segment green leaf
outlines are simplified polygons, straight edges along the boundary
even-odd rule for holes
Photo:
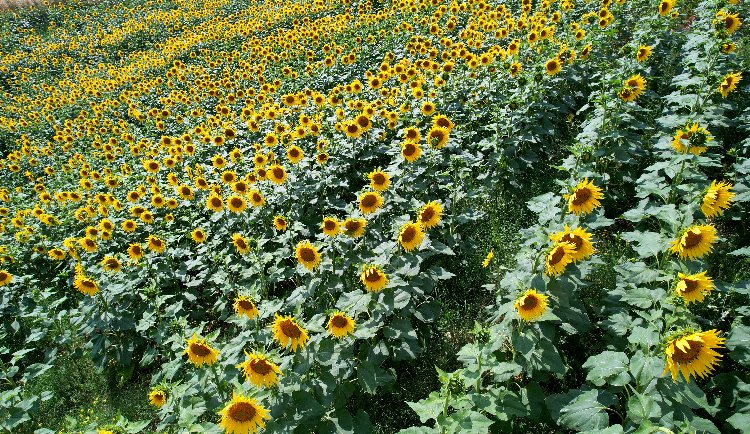
[[[488,433],[490,427],[494,422],[484,415],[478,412],[466,409],[462,409],[445,418],[441,414],[438,418],[438,423],[444,429],[446,433],[468,433],[479,434]]]
[[[440,397],[438,392],[432,391],[428,397],[428,398],[415,402],[406,402],[409,407],[417,414],[421,422],[425,423],[430,419],[436,419],[442,411],[444,400]]]
[[[638,393],[636,393],[629,398],[627,406],[628,410],[628,418],[632,419],[635,423],[640,424],[647,420],[654,418],[658,419],[662,409],[659,406],[650,396]]]
[[[589,391],[573,390],[563,395],[553,395],[547,398],[547,405],[553,418],[559,423],[570,429],[582,431],[587,430],[603,429],[609,426],[609,417],[605,409],[614,403],[614,399],[612,395],[602,390],[594,389]]]
[[[726,341],[726,347],[731,350],[730,357],[740,363],[746,366],[750,366],[750,327],[742,325],[733,327]]]
[[[646,258],[654,256],[661,252],[665,251],[670,246],[670,240],[664,237],[660,233],[652,232],[643,232],[636,231],[623,233],[621,236],[623,240],[636,244],[635,249],[641,258]]]
[[[629,360],[626,354],[622,352],[604,351],[603,353],[589,357],[583,365],[584,368],[589,370],[586,379],[597,386],[601,386],[608,384],[615,386],[622,386],[626,384],[630,381],[630,376],[627,371],[628,369]]]
[[[654,356],[647,356],[642,351],[638,351],[630,358],[630,370],[638,385],[643,386],[647,385],[656,378],[659,378],[664,368],[664,362],[661,358]]]

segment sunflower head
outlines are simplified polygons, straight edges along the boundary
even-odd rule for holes
[[[371,188],[376,191],[382,191],[386,190],[389,186],[391,182],[390,177],[387,173],[382,171],[378,169],[368,174],[369,179]]]
[[[206,239],[206,233],[200,228],[195,228],[191,233],[191,237],[195,243],[203,243]]]
[[[339,234],[340,230],[340,223],[336,218],[332,217],[324,217],[323,221],[321,224],[321,228],[324,234],[328,236],[333,237]]]
[[[161,408],[165,404],[166,400],[166,391],[161,387],[156,387],[150,391],[148,397],[149,403],[157,408]]]
[[[278,231],[283,232],[287,230],[288,224],[286,218],[280,215],[276,215],[274,218],[273,225],[274,223],[274,228]]]
[[[265,420],[270,420],[269,411],[254,399],[243,395],[234,393],[232,399],[219,413],[221,417],[220,425],[228,433],[257,433],[258,429],[265,427]]]
[[[364,233],[367,223],[366,219],[358,218],[353,218],[349,217],[342,224],[342,230],[344,234],[350,237],[355,238],[361,237]]]
[[[419,159],[422,153],[421,147],[418,142],[406,141],[402,144],[401,155],[407,162],[412,163]]]
[[[147,245],[148,249],[154,252],[159,253],[163,253],[166,246],[164,241],[160,238],[153,235],[149,235],[147,239]]]
[[[296,249],[296,256],[299,263],[309,270],[312,271],[318,266],[321,260],[321,256],[316,247],[311,244],[308,240],[298,242]]]
[[[580,227],[572,230],[566,225],[564,230],[550,235],[550,239],[556,243],[565,242],[572,244],[574,246],[575,250],[572,256],[573,262],[578,262],[587,258],[594,254],[595,250],[591,238],[593,236],[584,229]]]
[[[487,268],[494,257],[494,253],[491,249],[486,256],[482,263],[482,267],[485,268]]]
[[[329,320],[327,328],[330,334],[339,339],[349,335],[354,332],[355,322],[353,318],[340,311],[337,311],[332,314]]]
[[[257,353],[250,354],[245,351],[246,360],[238,366],[244,373],[246,381],[250,381],[255,387],[272,387],[278,383],[278,377],[283,375],[279,367],[264,355]]]
[[[664,373],[670,372],[672,378],[675,382],[680,372],[688,383],[691,377],[697,377],[704,378],[710,374],[718,363],[721,356],[716,350],[724,346],[725,338],[720,337],[718,330],[710,330],[703,332],[697,332],[690,330],[685,330],[667,338],[665,349],[666,365]]]
[[[422,206],[418,213],[418,221],[424,228],[429,229],[434,227],[438,225],[442,221],[443,207],[439,202],[435,201],[431,201]]]
[[[218,360],[219,352],[208,344],[205,339],[199,339],[195,333],[194,333],[192,337],[187,340],[187,345],[184,354],[187,354],[189,361],[197,367],[202,367],[204,363],[209,366],[213,364]]]
[[[250,252],[251,248],[249,243],[247,239],[237,232],[232,235],[232,241],[238,253],[242,254],[246,254]]]
[[[367,192],[361,195],[359,199],[359,208],[362,213],[366,215],[373,213],[383,206],[383,199],[381,195],[376,191],[370,191],[372,192]]]
[[[687,275],[682,273],[678,273],[678,279],[673,290],[677,296],[682,297],[686,305],[687,304],[703,301],[705,296],[713,290],[715,286],[711,277],[707,276],[705,271],[697,274]]]
[[[272,331],[275,339],[279,344],[285,348],[289,348],[292,352],[296,352],[298,348],[301,348],[305,346],[309,338],[307,331],[291,316],[280,316],[277,314],[272,325]]]
[[[401,227],[398,234],[398,240],[402,247],[407,251],[411,251],[419,247],[424,239],[424,232],[422,226],[419,222],[408,222]]]
[[[526,321],[532,321],[540,317],[547,310],[548,302],[548,296],[539,293],[533,289],[529,289],[518,297],[514,304],[514,307],[521,318]]]
[[[736,194],[732,191],[733,185],[724,181],[718,183],[714,180],[705,192],[701,205],[701,209],[706,218],[712,218],[721,215],[725,210],[729,208]]]
[[[365,285],[366,289],[371,292],[379,292],[387,286],[389,280],[387,276],[379,266],[371,265],[365,265],[361,274],[360,277],[361,282]]]
[[[575,245],[568,242],[556,242],[546,255],[545,264],[546,274],[550,276],[556,276],[563,273],[568,264],[572,263],[575,252]]]
[[[681,234],[676,240],[672,241],[671,252],[679,255],[682,259],[687,258],[691,260],[702,257],[711,252],[713,245],[717,239],[716,230],[712,224],[696,225],[690,227]]]
[[[603,198],[603,194],[601,189],[586,178],[573,188],[570,194],[565,195],[564,197],[568,202],[568,211],[577,215],[590,213],[601,205],[599,200]]]
[[[253,319],[259,316],[259,312],[256,306],[251,298],[247,296],[243,295],[239,295],[235,300],[233,304],[234,309],[237,315],[241,316],[245,316],[249,319]]]

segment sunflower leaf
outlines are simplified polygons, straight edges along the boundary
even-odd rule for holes
[[[583,365],[584,368],[589,370],[586,379],[597,386],[601,386],[608,384],[615,386],[622,386],[626,384],[630,381],[630,376],[627,372],[628,368],[629,360],[626,354],[622,352],[605,351],[599,354],[589,357]]]

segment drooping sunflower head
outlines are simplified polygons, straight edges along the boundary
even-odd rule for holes
[[[390,177],[388,173],[381,171],[379,169],[371,172],[367,175],[370,180],[370,185],[373,190],[378,191],[382,191],[386,190],[389,186],[391,182]]]
[[[717,183],[714,179],[704,195],[702,202],[701,209],[706,218],[712,218],[721,215],[725,209],[729,208],[736,194],[731,191],[733,185],[724,181]]]
[[[443,207],[439,202],[435,201],[431,201],[422,206],[418,213],[418,221],[423,228],[429,229],[434,227],[438,225],[442,221]]]
[[[411,251],[419,247],[424,239],[424,232],[422,226],[419,222],[408,222],[399,229],[398,240],[402,247],[407,251]]]
[[[372,192],[367,192],[361,195],[359,199],[359,208],[362,213],[366,215],[373,213],[383,206],[383,199],[381,195],[376,191],[370,191]]]
[[[373,265],[365,265],[361,274],[360,277],[361,282],[365,285],[366,289],[371,292],[379,292],[387,286],[389,280],[387,276],[379,266]]]
[[[205,339],[199,339],[195,333],[194,333],[192,337],[187,340],[187,345],[184,354],[187,354],[189,361],[197,367],[202,367],[204,363],[209,366],[213,364],[218,360],[219,352],[208,344]]]
[[[329,320],[327,328],[330,334],[339,339],[349,335],[354,332],[355,322],[353,318],[340,311],[337,311],[332,314]]]
[[[575,187],[570,194],[565,195],[564,197],[568,202],[568,211],[577,215],[590,213],[601,205],[599,200],[603,198],[603,194],[601,189],[586,178]]]
[[[482,263],[482,267],[485,268],[487,268],[494,257],[494,251],[490,250],[486,256]]]
[[[669,372],[675,382],[680,372],[688,383],[691,377],[697,377],[704,378],[710,374],[722,356],[715,350],[724,346],[725,338],[720,337],[718,330],[710,330],[703,332],[694,332],[689,330],[677,334],[667,339],[667,343],[665,347],[666,365],[664,373]]]
[[[287,230],[288,224],[286,218],[280,215],[276,215],[273,222],[275,230],[282,232]]]
[[[238,366],[244,373],[246,381],[250,381],[255,387],[272,387],[278,383],[278,377],[283,375],[278,365],[269,360],[265,355],[257,353],[250,354],[245,351],[246,360]]]
[[[232,241],[238,253],[242,254],[246,254],[250,252],[251,248],[249,244],[247,239],[237,232],[232,235]]]
[[[308,270],[312,271],[319,265],[321,258],[320,254],[315,246],[314,246],[307,240],[298,242],[296,249],[296,256],[300,264],[304,266]]]
[[[548,296],[539,293],[533,289],[528,289],[515,300],[514,307],[521,318],[526,321],[532,321],[540,317],[547,310],[548,304]]]
[[[684,153],[688,152],[695,155],[699,155],[707,151],[707,143],[713,140],[713,136],[711,134],[706,128],[702,127],[697,123],[688,123],[682,128],[677,130],[673,138],[672,145],[677,152]]]
[[[234,393],[232,399],[219,413],[221,417],[220,425],[227,433],[244,434],[248,433],[253,434],[257,433],[259,428],[265,428],[265,420],[270,420],[269,411],[254,399],[243,395]]]
[[[742,77],[740,72],[734,72],[726,75],[719,86],[719,91],[725,99],[732,91],[735,90]]]
[[[157,408],[161,408],[165,404],[166,400],[166,391],[161,387],[156,387],[150,391],[148,397],[149,403]]]
[[[251,298],[245,295],[240,295],[235,298],[233,305],[235,311],[237,315],[241,316],[245,316],[249,319],[253,319],[259,316],[259,312],[256,306]]]
[[[577,262],[585,259],[596,253],[591,238],[593,236],[584,229],[580,227],[572,230],[566,225],[564,230],[550,235],[550,239],[555,242],[566,242],[574,245],[575,251],[572,257],[573,262]]]
[[[678,279],[675,285],[674,291],[676,295],[683,298],[686,305],[687,304],[703,301],[705,296],[713,290],[715,286],[711,277],[706,276],[706,272],[703,272],[690,275],[686,275],[682,273],[678,273]]]
[[[336,218],[332,217],[324,217],[323,221],[321,224],[321,229],[323,230],[324,234],[328,236],[333,237],[339,234],[340,230],[340,223]]]
[[[363,235],[367,224],[366,220],[361,218],[353,218],[349,217],[342,224],[342,230],[344,234],[348,236],[353,238],[357,238]]]
[[[289,348],[292,352],[296,352],[298,348],[301,348],[305,346],[309,338],[307,331],[291,316],[279,316],[277,313],[272,328],[274,338],[283,348]]]
[[[575,245],[567,242],[556,242],[546,255],[545,265],[546,274],[550,276],[556,276],[563,273],[568,264],[569,264],[573,261],[573,257],[575,253]]]
[[[682,258],[687,258],[691,260],[701,257],[711,252],[713,245],[717,239],[716,230],[712,224],[696,225],[692,226],[683,232],[676,240],[672,241],[671,252],[677,254]]]

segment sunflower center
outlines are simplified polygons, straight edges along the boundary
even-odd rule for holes
[[[240,249],[246,249],[247,247],[247,246],[246,242],[242,239],[237,239],[236,242],[237,247]]]
[[[412,226],[410,226],[403,230],[401,234],[401,238],[403,242],[412,242],[416,235],[416,229]]]
[[[579,206],[583,204],[591,197],[592,193],[590,189],[586,187],[578,189],[574,192],[573,199],[572,203],[577,206]]]
[[[374,269],[369,269],[365,276],[366,281],[373,283],[379,281],[381,277],[378,271]]]
[[[560,262],[564,256],[565,252],[564,248],[557,246],[553,251],[549,258],[549,263],[550,265],[554,265]]]
[[[373,207],[376,203],[376,199],[375,195],[371,194],[368,194],[363,197],[362,201],[362,205],[367,208]]]
[[[531,310],[535,308],[539,303],[538,299],[534,296],[528,295],[522,298],[520,306],[522,310]]]
[[[210,347],[209,349],[206,345],[199,343],[192,343],[190,347],[191,347],[191,352],[200,357],[204,357],[210,354],[211,352]]]
[[[300,250],[300,256],[304,262],[314,262],[315,260],[315,254],[311,248],[309,248],[305,247]]]
[[[352,134],[358,133],[359,129],[358,125],[354,124],[349,124],[351,125],[347,126],[347,131]]]
[[[253,303],[249,300],[244,300],[244,299],[238,301],[238,306],[244,310],[252,310],[254,307]]]
[[[554,71],[557,67],[557,62],[552,61],[548,63],[547,64],[547,70],[552,71]]]
[[[372,179],[376,185],[381,185],[385,183],[386,181],[384,174],[380,173],[375,173],[377,174],[374,174]]]
[[[284,174],[284,170],[282,168],[278,167],[275,167],[272,172],[275,178],[279,179],[283,178]]]
[[[683,279],[683,282],[685,286],[684,293],[691,293],[698,289],[698,282],[694,280],[690,279]]]
[[[239,198],[233,198],[231,201],[231,205],[235,208],[240,208],[242,204],[242,200]]]
[[[415,154],[416,152],[416,146],[413,144],[410,143],[406,145],[403,150],[404,155],[409,156],[411,156]]]
[[[301,329],[290,320],[284,320],[280,325],[282,332],[287,336],[291,338],[296,338],[300,337],[301,333]]]
[[[422,212],[420,218],[422,222],[427,222],[431,220],[433,218],[435,214],[435,210],[431,207],[426,207]]]
[[[299,151],[296,149],[291,149],[289,152],[289,156],[296,159],[299,155]]]
[[[350,221],[345,224],[345,227],[348,232],[355,232],[359,229],[360,225],[358,222],[354,221]]]
[[[582,246],[583,240],[580,236],[568,233],[563,236],[562,239],[563,242],[567,242],[575,245],[576,250],[580,250],[581,246]]]
[[[335,222],[331,220],[326,220],[324,224],[326,230],[331,231],[335,230],[336,226]]]
[[[265,375],[269,373],[272,369],[271,365],[262,359],[251,362],[251,369],[255,372],[261,375]]]
[[[702,238],[702,233],[690,231],[685,234],[684,243],[685,248],[692,248],[696,246],[701,242]]]
[[[332,318],[331,323],[335,328],[343,328],[347,326],[348,322],[346,318],[341,315],[337,315]]]
[[[221,199],[217,197],[215,197],[211,199],[211,204],[214,208],[218,208],[221,207]]]
[[[252,197],[252,198],[255,203],[259,203],[262,202],[262,196],[258,193],[254,193]]]
[[[95,284],[92,281],[88,280],[82,280],[81,283],[82,286],[88,288],[92,289],[95,288]]]
[[[703,346],[703,343],[696,341],[686,341],[688,345],[687,351],[675,346],[675,350],[672,358],[679,363],[688,363],[693,361],[697,359]]]
[[[245,402],[236,402],[230,407],[228,412],[231,419],[237,422],[248,422],[254,419],[257,412],[255,408],[252,404]]]

